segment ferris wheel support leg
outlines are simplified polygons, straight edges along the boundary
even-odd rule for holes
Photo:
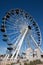
[[[5,55],[5,58],[4,56],[3,61],[8,59],[9,55]]]
[[[21,37],[21,34],[19,36],[16,42],[15,42],[15,44],[13,45],[13,48],[17,45],[17,48],[14,50],[14,53],[12,54],[11,59],[14,57],[15,54],[15,55],[18,49],[19,44],[18,44],[20,40]],[[18,44],[18,45],[17,44]]]
[[[15,57],[16,60],[17,58],[22,45],[24,39],[27,33],[28,29],[29,28],[27,28],[22,37],[20,41],[19,40],[19,45],[17,53]]]
[[[27,28],[19,42],[17,47],[11,58],[12,59],[17,50],[17,53],[14,59],[17,59],[20,49],[22,45],[24,39],[27,33],[28,29],[29,28]]]
[[[21,34],[20,35],[16,42],[13,46],[13,47],[16,46],[16,45],[19,41],[20,40]],[[6,55],[3,60],[6,59],[7,60],[9,56],[10,55]],[[14,54],[15,54],[17,49],[16,49]]]
[[[42,49],[40,48],[35,40],[31,34],[31,37],[34,42],[41,52],[43,53]]]

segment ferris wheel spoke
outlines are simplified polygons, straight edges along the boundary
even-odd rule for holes
[[[16,35],[12,35],[8,37],[11,39],[12,41],[12,39],[18,37]]]
[[[17,35],[16,37],[13,35],[9,35],[11,36],[8,35],[11,40],[12,39],[14,38],[14,39],[18,37]]]
[[[15,19],[14,21],[14,18],[11,17],[8,21],[12,24],[13,22],[15,26],[15,22],[16,23],[19,21]]]
[[[11,23],[14,23],[14,27],[15,25],[20,19],[20,17],[17,21],[16,19],[14,20],[15,19],[11,17],[8,21]],[[15,22],[15,20],[16,20],[16,21]],[[18,25],[17,24],[17,26],[18,26]]]
[[[20,39],[22,35],[21,33],[18,37],[17,41],[16,41],[14,45],[13,43],[13,47],[16,46]]]
[[[16,42],[17,40],[21,35],[18,35],[15,39],[13,38],[12,43],[15,41]],[[16,41],[15,40],[16,40]],[[15,44],[14,45],[15,45]]]
[[[11,20],[13,19],[7,19],[6,22],[7,23],[11,24],[14,23],[16,22]],[[13,24],[13,25],[14,25],[15,24]]]
[[[18,26],[17,24],[17,26],[14,24],[8,22],[10,21],[5,21],[7,22],[6,27],[15,28],[19,27]]]
[[[8,36],[10,36],[14,34],[14,35],[18,33],[17,30],[15,33],[15,31],[11,33],[8,33]]]
[[[18,28],[16,27],[14,27],[10,25],[7,25],[5,26],[9,28],[7,29],[13,29],[13,30]]]
[[[33,34],[35,36],[40,37],[40,32],[38,31],[34,31]]]
[[[6,27],[6,29],[11,30],[18,30],[17,27],[13,26],[7,24]]]
[[[16,32],[20,30],[13,29],[15,30],[11,29],[6,29],[6,31],[11,32]]]
[[[32,27],[33,27],[32,22],[29,21],[29,25]]]
[[[20,30],[15,27],[11,27],[13,26],[9,27],[11,26],[7,27],[6,26],[7,30],[10,30],[17,31]]]
[[[35,28],[32,28],[33,33],[38,35],[39,34],[40,34],[39,30],[36,31]]]
[[[15,43],[15,41],[16,41],[18,37],[14,38],[12,38],[14,39],[10,42]]]
[[[9,23],[12,24],[12,20],[7,19],[6,21],[3,21],[3,24]],[[13,21],[13,23],[14,23],[14,22]]]
[[[17,35],[14,39],[14,36],[11,42],[14,43],[15,43],[15,42],[18,38],[18,37]]]
[[[11,23],[15,23],[15,21],[16,20],[12,19],[12,16],[9,20]]]
[[[8,21],[7,19],[6,24],[14,26],[14,23],[12,24],[9,19]]]

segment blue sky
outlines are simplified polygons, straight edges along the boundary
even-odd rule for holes
[[[1,26],[2,18],[5,14],[5,12],[6,12],[11,9],[16,8],[20,8],[30,13],[34,18],[38,24],[40,28],[42,37],[42,42],[41,47],[43,50],[43,0],[0,0],[0,24]],[[2,37],[0,32],[0,45],[4,46],[4,43],[1,38]],[[1,52],[1,51],[0,50],[0,52]]]

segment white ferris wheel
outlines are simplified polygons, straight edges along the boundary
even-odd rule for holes
[[[2,21],[1,30],[3,35],[3,39],[2,40],[7,43],[5,44],[9,47],[7,47],[7,52],[6,57],[7,59],[10,55],[11,56],[11,60],[12,58],[17,59],[18,55],[21,54],[23,53],[21,52],[25,52],[25,50],[29,47],[34,48],[38,47],[40,51],[42,51],[40,47],[41,43],[41,33],[38,25],[32,16],[28,13],[21,9],[13,9],[9,11],[8,11],[2,19]]]

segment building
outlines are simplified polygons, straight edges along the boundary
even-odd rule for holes
[[[34,50],[31,49],[33,48],[28,48],[25,53],[25,58],[29,60],[30,61],[39,60],[43,61],[43,52],[42,54],[38,48],[37,48]]]

